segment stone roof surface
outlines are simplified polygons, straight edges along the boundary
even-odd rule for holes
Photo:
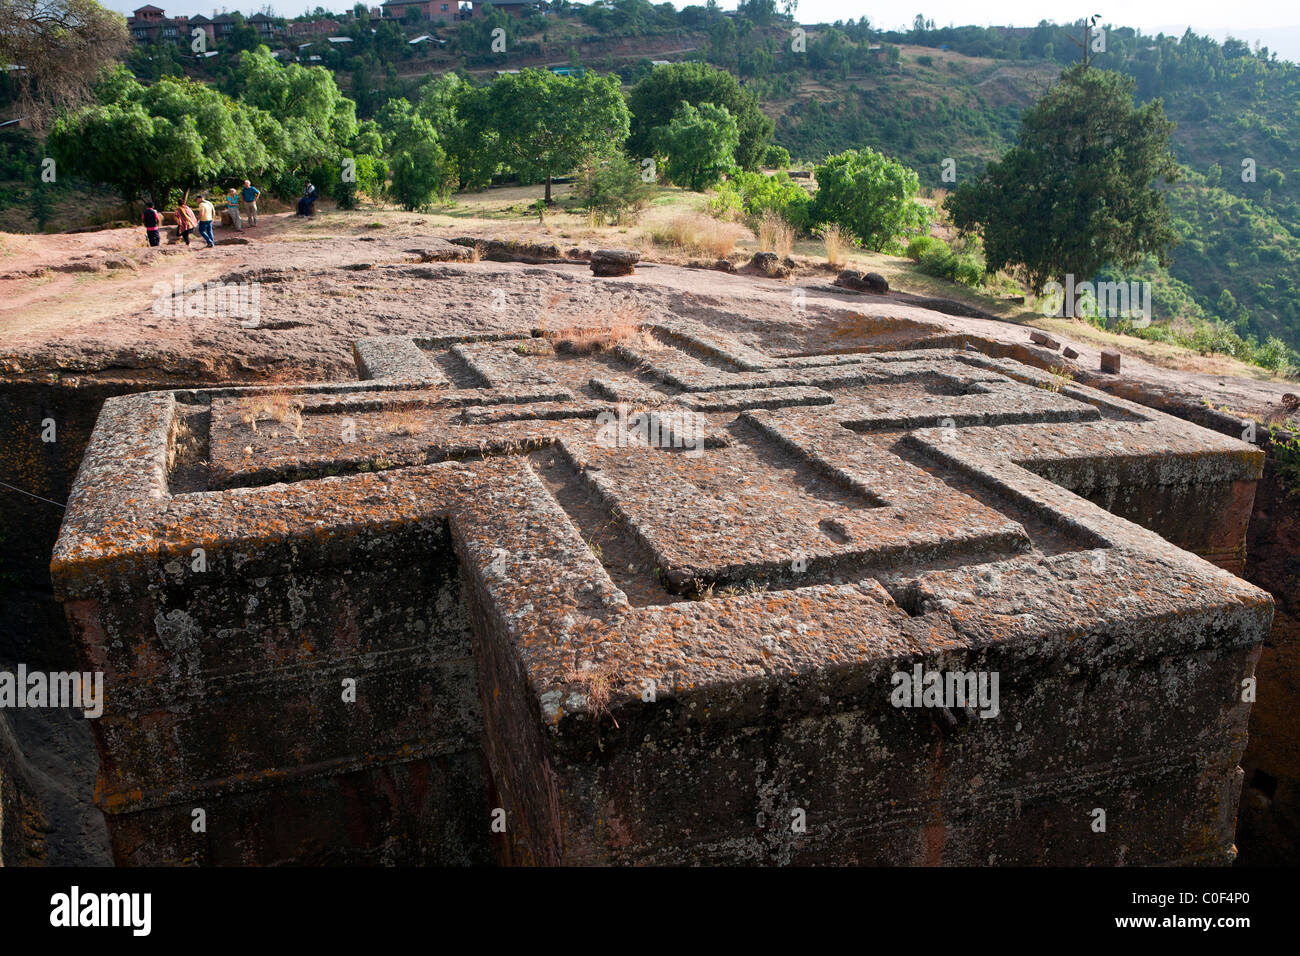
[[[1158,657],[1247,652],[1267,634],[1272,605],[1267,593],[1079,495],[1199,487],[1229,488],[1258,479],[1264,456],[1253,446],[1027,366],[955,347],[947,337],[906,350],[773,356],[685,324],[650,328],[362,340],[355,351],[364,379],[354,384],[153,392],[108,400],[72,494],[51,571],[64,602],[92,601],[204,548],[215,562],[276,564],[290,547],[323,556],[413,523],[446,520],[487,632],[499,636],[557,762],[582,760],[613,726],[687,729],[705,711],[713,729],[748,727],[770,704],[775,680],[797,714],[846,693],[887,694],[888,674],[917,660],[995,652],[1078,670],[1094,659],[1121,670]],[[183,687],[205,679],[202,659],[183,675],[172,660],[123,656],[108,668],[135,685]],[[1138,760],[1142,744],[1129,741],[1114,750]]]

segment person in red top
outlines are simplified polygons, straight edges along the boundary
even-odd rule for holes
[[[186,245],[190,246],[190,233],[197,228],[197,219],[183,197],[177,209],[177,229],[178,237],[184,241]]]
[[[146,232],[149,246],[160,246],[159,230],[161,219],[152,202],[148,202],[143,213],[142,219]]]

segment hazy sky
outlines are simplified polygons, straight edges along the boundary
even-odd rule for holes
[[[866,16],[881,29],[905,28],[919,12],[940,26],[973,24],[1031,26],[1046,18],[1062,24],[1091,13],[1102,14],[1102,22],[1141,28],[1144,32],[1181,34],[1186,28],[1221,39],[1229,34],[1251,41],[1258,40],[1294,60],[1300,51],[1300,12],[1293,1],[1259,0],[1235,4],[1217,0],[1132,0],[1122,5],[1083,4],[1078,0],[999,0],[978,6],[967,0],[913,0],[907,5],[895,3],[865,4],[858,0],[800,0],[796,16],[803,23],[829,22]],[[213,10],[230,9],[250,14],[266,4],[266,0],[245,0],[224,5],[200,0],[151,0],[169,14],[212,14]],[[271,0],[275,14],[292,17],[319,6],[343,12],[356,0]],[[147,0],[108,0],[107,6],[127,14]],[[723,8],[734,9],[737,0],[720,0]],[[679,10],[687,0],[674,0]],[[1272,43],[1268,31],[1276,29]],[[367,0],[369,5],[377,5],[378,0]]]
[[[1191,25],[1198,32],[1227,27],[1258,28],[1299,25],[1300,14],[1294,3],[1270,2],[1226,3],[1221,0],[1139,0],[1117,5],[1046,0],[1001,0],[976,6],[967,0],[911,0],[911,4],[881,4],[874,7],[849,0],[801,0],[796,14],[801,21],[816,21],[854,18],[865,15],[877,26],[886,29],[908,26],[918,12],[942,26],[973,24],[1030,26],[1045,18],[1063,24],[1093,13],[1100,14],[1103,21],[1155,32],[1177,24],[1179,29]]]

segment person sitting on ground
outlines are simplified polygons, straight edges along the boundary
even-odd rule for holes
[[[246,179],[243,184],[243,188],[240,194],[245,206],[246,217],[250,226],[256,226],[258,214],[257,201],[261,190],[251,185],[250,181]]]
[[[142,220],[145,228],[149,247],[160,246],[159,228],[161,221],[161,217],[155,208],[153,201],[147,203],[142,216]]]
[[[176,217],[177,231],[178,238],[184,241],[185,245],[190,246],[190,233],[196,229],[198,224],[194,213],[186,202],[186,198],[182,197],[177,209]]]
[[[231,219],[232,224],[238,231],[242,231],[243,227],[239,205],[239,196],[235,189],[231,186],[226,196],[227,211]]]
[[[304,194],[298,201],[298,216],[313,216],[313,205],[317,197],[317,191],[315,186],[308,181]]]
[[[213,223],[215,216],[215,207],[201,193],[198,197],[198,232],[205,241],[206,245],[210,248],[216,244],[213,235]]]

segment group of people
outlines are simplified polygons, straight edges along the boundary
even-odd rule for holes
[[[189,246],[191,233],[197,232],[209,248],[215,245],[213,230],[217,206],[203,194],[196,195],[196,205],[193,209],[187,204],[188,194],[181,199],[175,213],[177,237]],[[257,202],[262,192],[248,180],[244,180],[242,191],[231,187],[223,198],[225,207],[236,230],[243,231],[245,218],[249,226],[256,226],[258,218]],[[149,246],[159,246],[163,216],[152,201],[146,205],[142,218]],[[309,182],[308,187],[314,195],[314,190]]]

